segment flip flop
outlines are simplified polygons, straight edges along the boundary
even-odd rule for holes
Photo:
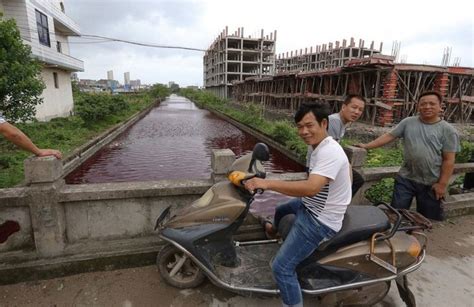
[[[260,225],[263,227],[265,235],[267,239],[275,239],[279,238],[279,236],[277,232],[273,230],[273,223],[270,218],[266,217],[258,216],[257,219]],[[267,224],[270,224],[272,227],[272,231],[271,233],[267,231]]]

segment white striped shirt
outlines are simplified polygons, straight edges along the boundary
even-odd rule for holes
[[[346,155],[341,147],[332,137],[328,136],[315,148],[310,157],[309,170],[310,175],[315,174],[325,177],[329,179],[329,183],[321,189],[319,193],[311,197],[302,197],[303,204],[314,218],[337,232],[342,226],[342,221],[346,210],[351,200],[351,190],[350,165]]]

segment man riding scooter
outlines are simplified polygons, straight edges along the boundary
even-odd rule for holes
[[[256,178],[249,179],[245,183],[245,188],[251,192],[259,189],[275,191],[290,196],[297,197],[293,201],[286,203],[283,211],[287,214],[296,214],[296,220],[272,264],[272,271],[278,286],[283,302],[283,306],[303,306],[301,289],[296,272],[296,267],[316,250],[321,243],[330,239],[341,229],[345,212],[351,200],[351,171],[350,164],[341,146],[331,137],[327,135],[328,118],[330,111],[328,104],[322,104],[302,105],[295,115],[295,122],[297,126],[299,135],[306,144],[313,146],[313,152],[310,158],[308,179],[301,181],[285,181]],[[279,225],[274,225],[277,230]]]

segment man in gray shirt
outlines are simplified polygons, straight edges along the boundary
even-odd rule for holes
[[[3,135],[6,139],[10,141],[19,147],[34,154],[39,157],[44,156],[48,156],[52,155],[61,160],[62,154],[58,150],[48,149],[41,149],[36,146],[23,132],[11,124],[7,122],[0,112],[0,135]]]
[[[448,123],[440,118],[442,98],[438,92],[425,92],[420,95],[418,106],[419,116],[408,117],[401,121],[393,130],[366,144],[358,144],[357,146],[367,149],[380,147],[398,138],[403,138],[404,156],[404,161],[398,175],[395,180],[395,184],[392,202],[392,207],[409,209],[413,197],[416,197],[418,211],[426,217],[435,220],[443,220],[444,216],[443,208],[441,201],[445,195],[449,179],[453,172],[455,157],[455,153],[459,151],[459,138],[455,129]]]
[[[335,140],[340,143],[345,133],[346,128],[361,117],[365,107],[365,100],[362,96],[356,95],[348,95],[343,102],[340,112],[329,115],[328,134],[330,136]],[[353,197],[364,183],[363,177],[356,171],[352,170],[352,195]],[[313,150],[312,146],[308,146],[308,150],[306,158],[307,164],[307,168]]]

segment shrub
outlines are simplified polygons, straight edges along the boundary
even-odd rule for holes
[[[106,118],[107,116],[116,114],[129,109],[130,107],[124,97],[116,95],[104,94],[97,94],[81,93],[75,96],[75,112],[86,124],[90,124],[101,120]]]
[[[382,201],[389,203],[391,202],[394,186],[394,179],[392,178],[386,178],[381,180],[381,181],[370,188],[365,192],[365,196],[370,202],[375,203]]]
[[[467,162],[473,157],[474,153],[474,143],[467,141],[462,141],[461,144],[461,150],[456,155],[456,163],[465,163]]]

